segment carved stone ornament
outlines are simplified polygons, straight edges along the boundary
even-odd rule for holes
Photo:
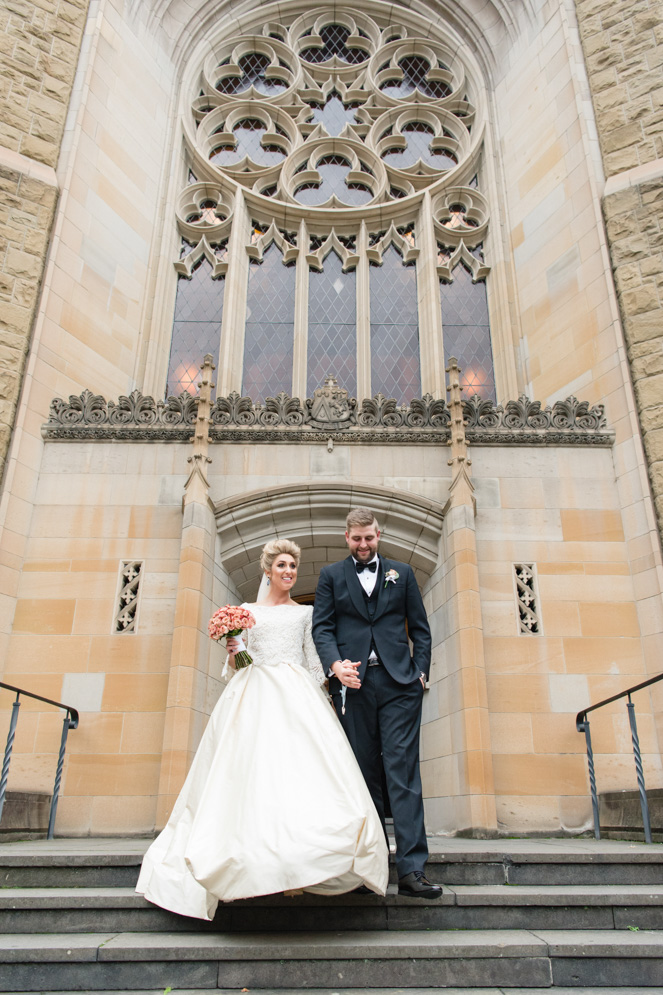
[[[313,428],[332,431],[341,431],[350,425],[354,410],[357,404],[356,399],[349,399],[348,391],[338,386],[336,379],[330,375],[325,380],[325,384],[314,391],[313,399],[307,400],[306,404],[309,411],[309,423]]]
[[[445,444],[450,437],[450,414],[446,401],[427,395],[404,406],[380,394],[358,402],[330,376],[311,398],[303,402],[283,392],[259,405],[235,392],[215,400],[210,412],[210,438],[212,442],[299,442],[327,444],[330,438],[343,443]],[[195,427],[198,398],[187,393],[157,401],[136,391],[113,402],[86,390],[79,396],[70,396],[69,400],[53,399],[48,420],[42,427],[43,438],[54,441],[147,441],[190,442]],[[503,406],[475,395],[462,401],[466,440],[473,445],[555,445],[612,446],[615,434],[607,429],[603,405],[592,406],[572,396],[545,408],[524,396]]]

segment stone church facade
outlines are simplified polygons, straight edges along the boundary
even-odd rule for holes
[[[584,742],[574,726],[577,711],[660,672],[663,623],[660,518],[663,505],[661,386],[663,16],[659,0],[533,0],[340,4],[97,0],[5,0],[0,13],[5,101],[0,120],[0,290],[1,352],[0,644],[3,682],[75,706],[82,716],[69,741],[58,813],[59,834],[149,833],[164,823],[222,685],[223,651],[207,637],[206,622],[217,604],[256,598],[260,547],[273,535],[293,537],[304,549],[296,595],[312,599],[320,566],[344,555],[343,521],[351,505],[373,506],[384,529],[383,550],[416,570],[433,630],[433,662],[422,727],[422,768],[428,829],[437,833],[583,832],[592,826]],[[14,742],[10,789],[51,790],[62,714],[25,701]],[[628,717],[619,703],[592,720],[600,791],[635,788]],[[661,788],[662,692],[654,687],[635,696],[648,787]],[[12,697],[1,691],[5,720]]]

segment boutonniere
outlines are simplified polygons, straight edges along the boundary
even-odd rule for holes
[[[395,584],[399,577],[399,573],[394,569],[390,569],[385,576],[385,589],[390,581]]]

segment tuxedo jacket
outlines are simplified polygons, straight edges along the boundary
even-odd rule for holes
[[[374,615],[370,617],[366,596],[358,578],[353,558],[349,555],[345,560],[324,567],[321,571],[316,591],[313,618],[313,637],[326,674],[336,660],[360,661],[359,678],[363,681],[372,642],[383,665],[393,679],[403,685],[412,683],[423,673],[428,677],[430,667],[431,635],[421,595],[412,569],[409,565],[380,556],[380,561],[374,594],[377,600]],[[338,691],[342,685],[333,674],[330,678],[330,692]],[[390,570],[399,574],[394,582],[386,579]],[[408,634],[414,648],[411,655],[408,640]]]

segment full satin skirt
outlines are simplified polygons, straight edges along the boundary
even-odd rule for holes
[[[325,696],[301,666],[283,663],[270,666],[250,666],[237,672],[214,709],[184,785],[166,827],[146,852],[136,890],[153,903],[180,914],[211,920],[219,902],[301,889],[318,894],[343,894],[363,884],[378,894],[385,894],[388,877],[388,850],[379,818],[343,730]]]

